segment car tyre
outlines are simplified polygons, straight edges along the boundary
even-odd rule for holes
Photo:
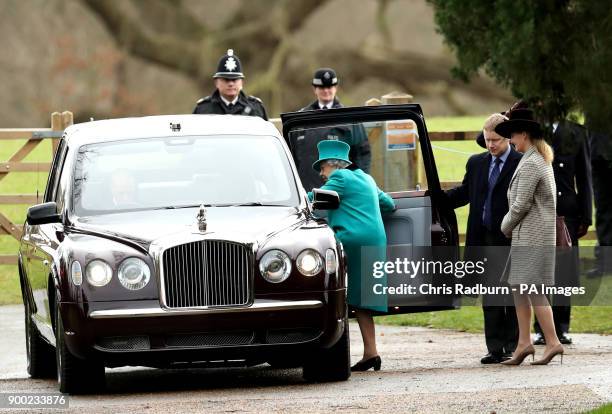
[[[80,359],[73,355],[66,346],[64,328],[58,305],[56,304],[55,310],[56,314],[56,351],[57,375],[59,391],[63,393],[74,394],[94,393],[104,389],[105,375],[104,366],[102,363]]]
[[[347,381],[351,374],[350,367],[350,343],[348,321],[345,320],[343,333],[339,340],[331,347],[327,349],[322,349],[306,361],[303,366],[303,378],[309,382]]]
[[[28,300],[24,297],[25,324],[26,342],[27,371],[31,378],[53,378],[56,373],[56,362],[53,347],[42,338],[38,330],[32,320],[31,308]]]

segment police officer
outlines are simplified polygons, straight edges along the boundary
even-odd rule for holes
[[[247,95],[242,91],[244,75],[242,72],[241,63],[237,55],[235,55],[232,49],[228,49],[227,54],[220,58],[217,69],[217,71],[213,76],[216,89],[213,94],[202,99],[198,100],[193,112],[195,114],[224,114],[239,115],[258,116],[266,120],[268,119],[265,108],[261,100],[254,96]]]
[[[347,143],[350,147],[349,158],[352,163],[349,169],[360,169],[369,174],[371,159],[371,151],[366,131],[362,124],[340,125],[325,129],[308,130],[293,143],[299,155],[296,159],[298,170],[304,186],[307,190],[321,186],[322,182],[318,174],[314,174],[311,167],[312,163],[317,159],[317,143],[324,139],[339,140]],[[344,107],[336,97],[338,82],[337,72],[330,68],[320,68],[315,71],[312,81],[313,90],[316,100],[299,111],[336,109]]]
[[[598,245],[595,249],[595,262],[594,267],[587,272],[587,277],[598,277],[612,270],[612,239],[612,187],[608,181],[612,175],[612,134],[608,133],[600,132],[598,127],[590,125],[590,133],[591,159],[594,199],[596,210],[596,228]]]
[[[301,111],[324,109],[341,108],[343,106],[336,97],[338,81],[336,72],[330,68],[320,68],[315,71],[312,81],[313,90],[314,94],[317,99],[309,105],[301,109]]]

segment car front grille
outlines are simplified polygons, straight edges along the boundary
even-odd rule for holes
[[[192,347],[211,347],[247,345],[252,343],[255,337],[255,333],[251,331],[247,332],[231,332],[190,334],[170,335],[165,338],[165,345],[168,347],[177,347],[181,348]]]
[[[126,336],[124,337],[104,337],[97,339],[96,344],[98,348],[111,351],[128,351],[149,350],[151,347],[149,336]]]
[[[280,344],[287,343],[287,344],[311,341],[319,337],[322,333],[320,329],[312,328],[296,328],[292,329],[287,329],[269,330],[266,334],[266,343],[273,344]]]
[[[245,245],[232,242],[213,240],[204,240],[180,245],[169,248],[162,254],[165,306],[172,308],[209,307],[238,306],[250,304],[252,276],[252,256]]]

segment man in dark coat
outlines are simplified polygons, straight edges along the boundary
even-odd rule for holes
[[[349,169],[360,169],[369,174],[371,159],[371,150],[366,131],[362,124],[354,124],[352,125],[339,125],[332,128],[312,129],[305,131],[303,135],[295,136],[290,140],[296,154],[300,154],[296,163],[304,188],[308,190],[323,185],[320,177],[312,171],[311,165],[317,158],[317,144],[322,140],[328,139],[343,141],[350,146],[349,158],[352,163]],[[317,99],[299,111],[336,109],[344,107],[337,98],[338,76],[332,68],[320,68],[315,71],[312,81],[314,95]]]
[[[587,131],[583,126],[566,120],[558,122],[554,122],[550,127],[547,140],[551,143],[554,153],[553,168],[557,192],[557,215],[565,217],[565,222],[569,232],[573,247],[570,251],[557,253],[556,261],[555,286],[579,286],[579,263],[578,240],[587,233],[588,228],[592,222],[592,193],[590,151]],[[572,341],[569,336],[571,306],[569,297],[559,295],[553,297],[552,306],[556,332],[561,343],[569,345]],[[534,326],[536,334],[534,344],[545,344],[541,329],[536,319]]]
[[[217,71],[213,76],[216,88],[212,95],[199,99],[193,112],[195,114],[224,114],[239,115],[258,116],[266,120],[268,119],[266,111],[262,101],[258,97],[246,95],[242,90],[244,74],[242,72],[241,64],[239,58],[234,53],[232,49],[228,49],[227,54],[222,57],[219,61]]]
[[[482,246],[481,256],[487,257],[487,284],[498,287],[509,251],[510,239],[506,238],[501,231],[501,222],[508,210],[507,190],[512,176],[521,158],[521,154],[514,150],[507,139],[500,136],[494,132],[495,126],[506,119],[502,114],[493,114],[486,121],[484,127],[484,137],[488,151],[470,157],[466,166],[466,173],[461,185],[445,192],[447,200],[453,209],[470,204],[466,235],[466,257],[475,254],[476,246]],[[516,313],[511,298],[496,297],[484,295],[483,300],[484,328],[488,354],[481,359],[482,364],[498,363],[510,358],[516,347],[518,336],[518,327]]]
[[[596,128],[589,126],[589,134],[591,150],[591,160],[594,200],[596,209],[595,224],[597,235],[598,245],[595,249],[595,266],[587,272],[587,277],[599,277],[612,270],[612,235],[612,186],[609,181],[612,176],[612,134],[604,133],[597,131],[602,128]]]

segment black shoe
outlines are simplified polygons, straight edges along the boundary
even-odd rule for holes
[[[480,360],[481,364],[495,364],[499,363],[503,361],[503,354],[491,353],[489,353],[486,355]]]
[[[586,277],[589,278],[595,278],[603,276],[603,272],[601,268],[599,267],[595,267],[586,272]]]
[[[544,337],[541,333],[536,333],[534,337],[533,344],[536,345],[546,345],[546,341]]]
[[[512,358],[512,352],[504,352],[501,357],[501,362],[508,360]]]
[[[379,371],[381,367],[381,360],[380,356],[376,356],[365,360],[360,361],[351,367],[351,372],[360,371],[366,371],[370,369],[370,368],[374,368],[374,371]]]
[[[562,332],[558,337],[561,344],[572,344],[572,339],[568,334],[567,332]]]

